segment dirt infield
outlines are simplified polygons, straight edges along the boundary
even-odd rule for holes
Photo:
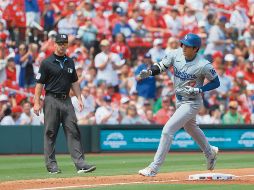
[[[243,169],[234,169],[214,170],[213,173],[224,173],[236,175],[237,177],[236,179],[227,181],[216,181],[212,180],[200,181],[193,181],[187,180],[189,175],[193,174],[204,173],[210,173],[206,171],[175,172],[173,173],[163,173],[159,174],[155,177],[145,177],[138,175],[131,175],[109,176],[85,177],[86,176],[71,178],[59,178],[28,180],[11,181],[5,182],[0,183],[0,189],[3,190],[33,189],[42,190],[45,188],[48,190],[52,189],[62,189],[59,187],[64,187],[64,189],[77,187],[82,188],[88,188],[95,187],[116,185],[131,184],[147,184],[151,183],[162,184],[254,184],[254,168],[247,168]]]

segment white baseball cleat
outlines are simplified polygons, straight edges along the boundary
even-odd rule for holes
[[[155,172],[152,168],[148,167],[145,168],[141,170],[140,169],[138,173],[143,176],[149,177],[153,177],[156,176],[157,172]]]
[[[213,170],[215,168],[217,157],[217,155],[219,151],[218,147],[212,146],[211,147],[211,154],[207,159],[207,169],[209,170]]]

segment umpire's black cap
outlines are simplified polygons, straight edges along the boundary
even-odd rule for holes
[[[55,42],[58,43],[68,43],[68,35],[64,34],[57,34],[56,37]]]

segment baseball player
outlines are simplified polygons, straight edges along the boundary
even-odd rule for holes
[[[139,77],[142,79],[152,76],[157,75],[171,67],[174,69],[174,86],[176,97],[176,111],[168,121],[163,128],[159,145],[153,161],[148,167],[139,171],[139,174],[146,176],[155,176],[158,172],[160,167],[163,163],[173,140],[174,135],[182,126],[189,135],[197,142],[207,159],[207,170],[213,170],[215,166],[218,148],[210,145],[201,129],[196,125],[196,116],[202,104],[202,100],[201,93],[212,90],[220,86],[220,83],[216,72],[210,62],[204,59],[197,53],[201,45],[201,38],[195,34],[189,33],[181,41],[181,47],[167,53],[165,57],[158,63],[154,63],[151,68],[140,72]],[[204,80],[205,78],[209,80],[208,84],[203,85]]]

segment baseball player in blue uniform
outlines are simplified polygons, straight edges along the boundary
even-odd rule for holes
[[[211,63],[197,54],[201,45],[201,39],[197,34],[188,33],[181,41],[181,47],[175,50],[170,51],[161,61],[152,65],[150,69],[140,71],[139,77],[142,79],[152,76],[157,75],[171,67],[174,69],[174,86],[176,97],[176,111],[168,121],[163,128],[159,145],[153,161],[149,166],[139,171],[139,174],[145,176],[155,176],[158,172],[160,167],[163,163],[171,145],[176,132],[183,127],[188,134],[194,139],[204,153],[207,159],[207,170],[213,170],[215,166],[218,150],[218,148],[209,144],[203,132],[196,123],[196,116],[203,102],[202,101],[201,93],[212,90],[220,86],[219,78]],[[207,84],[203,85],[205,78],[209,81]]]

